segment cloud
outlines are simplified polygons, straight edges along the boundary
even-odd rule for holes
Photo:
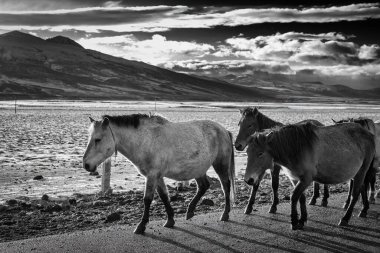
[[[87,38],[83,38],[77,41],[79,43],[86,48],[102,51],[104,53],[135,60],[144,61],[153,64],[157,64],[172,60],[195,58],[200,58],[210,53],[215,49],[213,45],[208,44],[183,41],[176,41],[168,40],[163,36],[156,34],[150,39],[144,40],[138,40],[134,35],[127,35],[107,37]]]
[[[107,30],[119,32],[129,32],[142,31],[149,32],[166,31],[175,28],[211,28],[217,26],[226,26],[230,27],[263,23],[288,23],[292,22],[309,23],[318,23],[365,20],[371,18],[380,18],[380,9],[378,4],[371,3],[367,4],[355,4],[351,5],[300,9],[294,8],[249,8],[215,7],[208,7],[170,6],[165,5],[132,7],[119,5],[119,1],[109,1],[97,6],[71,8],[55,9],[45,9],[39,10],[31,9],[19,10],[21,9],[11,10],[4,9],[0,10],[1,29],[20,27],[24,26],[25,29],[34,29],[38,28],[55,30],[76,29],[91,32],[102,30]]]
[[[373,60],[379,60],[380,58],[380,46],[375,44],[373,45],[368,46],[366,45],[362,45],[360,48],[358,56],[360,59]]]

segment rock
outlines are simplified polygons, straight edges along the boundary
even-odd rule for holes
[[[108,215],[105,221],[105,223],[109,223],[117,221],[121,219],[121,215],[119,213],[115,212],[116,213],[110,213],[112,214]]]
[[[14,199],[10,199],[6,201],[6,204],[12,206],[17,204],[18,202],[18,201]]]
[[[203,199],[200,204],[201,205],[215,206],[214,205],[214,201],[210,199]]]
[[[0,212],[4,212],[8,210],[7,206],[3,205],[0,205]]]
[[[62,211],[62,207],[60,205],[56,204],[52,205],[50,205],[45,208],[44,211],[47,212],[58,212]]]
[[[41,199],[45,201],[48,201],[49,200],[49,196],[46,194],[44,194]]]
[[[43,176],[42,175],[38,175],[34,177],[33,180],[42,180],[43,178]]]
[[[76,205],[77,202],[76,199],[69,199],[70,206],[71,205]]]
[[[93,171],[95,172],[90,172],[90,175],[93,176],[98,176],[99,175],[98,171]]]

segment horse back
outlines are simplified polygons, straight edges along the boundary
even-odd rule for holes
[[[308,119],[301,121],[295,124],[297,125],[301,125],[305,124],[310,123],[316,126],[324,126],[322,123],[316,120],[311,119]]]

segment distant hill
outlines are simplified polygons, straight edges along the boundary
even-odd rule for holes
[[[145,100],[193,100],[252,101],[272,99],[269,95],[259,89],[252,87],[246,87],[216,80],[211,80],[179,73],[140,62],[115,57],[91,50],[84,49],[81,45],[68,38],[60,36],[45,40],[22,32],[14,31],[0,35],[0,99],[60,99]]]
[[[380,89],[366,90],[356,90],[343,85],[328,85],[319,80],[314,80],[306,75],[301,77],[255,71],[238,76],[231,74],[222,76],[218,73],[206,76],[190,75],[176,72],[144,63],[111,56],[95,51],[86,49],[76,42],[67,37],[59,36],[45,40],[35,36],[16,31],[0,35],[0,100],[17,99],[67,99],[90,100],[154,100],[201,101],[252,101],[325,102],[374,100],[380,99]]]

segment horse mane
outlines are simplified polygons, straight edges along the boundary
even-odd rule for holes
[[[288,125],[275,129],[268,135],[267,139],[267,143],[269,147],[269,152],[275,160],[282,161],[293,165],[297,164],[306,152],[310,151],[313,147],[315,142],[318,138],[315,132],[316,126],[310,123],[299,125]]]
[[[249,116],[256,118],[258,125],[259,129],[263,129],[272,128],[276,126],[281,126],[284,124],[275,121],[271,119],[262,113],[255,107],[247,107],[243,109],[242,114],[244,117]]]
[[[350,122],[359,124],[364,128],[370,131],[371,131],[371,125],[374,129],[374,123],[372,119],[361,117],[357,118],[349,118],[340,120],[335,123],[339,124],[346,123]]]
[[[153,115],[143,114],[137,113],[139,114],[122,115],[112,116],[108,115],[104,115],[103,114],[102,119],[107,118],[113,123],[119,126],[127,126],[125,127],[133,126],[134,128],[138,128],[141,122],[141,120],[146,119],[152,119],[159,124],[164,124],[169,121],[165,118],[163,116],[157,115]]]

